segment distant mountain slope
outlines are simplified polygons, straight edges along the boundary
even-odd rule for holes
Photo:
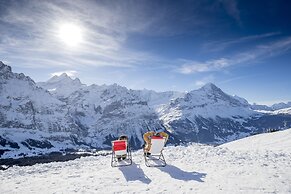
[[[281,109],[274,111],[274,114],[287,114],[291,115],[291,108],[283,108],[285,109]]]
[[[262,105],[255,104],[251,105],[251,108],[254,110],[259,110],[270,111],[274,111],[282,109],[290,108],[291,106],[291,102],[283,103],[282,101],[281,103],[277,103],[270,106]]]
[[[283,103],[284,102],[280,103],[277,103],[272,105],[271,107],[273,110],[277,110],[281,109],[290,108],[291,106],[291,102]]]

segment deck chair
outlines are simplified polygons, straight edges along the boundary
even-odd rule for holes
[[[146,155],[145,151],[144,149],[144,153],[145,163],[147,167],[164,167],[166,166],[166,162],[162,152],[166,142],[165,138],[158,136],[152,136],[151,139],[151,147],[149,151],[150,155]]]
[[[111,166],[114,167],[128,166],[132,164],[132,159],[131,150],[128,144],[127,140],[114,140],[116,141],[112,141],[112,153]],[[124,159],[121,158],[125,157],[126,155],[126,158]]]

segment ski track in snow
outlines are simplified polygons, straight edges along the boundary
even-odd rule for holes
[[[15,166],[4,171],[0,171],[1,180],[0,189],[1,193],[93,193],[169,193],[173,192],[178,193],[291,193],[291,151],[286,150],[282,151],[263,150],[249,151],[233,151],[228,148],[222,147],[215,147],[196,144],[193,144],[188,146],[166,147],[164,153],[168,165],[164,168],[150,167],[145,166],[143,156],[141,150],[133,152],[133,165],[125,167],[117,167],[113,168],[110,166],[111,156],[95,156],[85,157],[71,161],[65,162],[54,162],[46,164],[39,164],[23,167]]]

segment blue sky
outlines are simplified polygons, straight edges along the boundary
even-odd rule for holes
[[[243,97],[252,103],[270,104],[282,101],[291,101],[291,92],[290,88],[291,78],[291,21],[291,2],[287,0],[245,1],[234,0],[168,1],[80,1],[26,1],[22,0],[14,1],[0,1],[0,60],[12,66],[14,72],[22,72],[31,77],[36,81],[46,81],[53,75],[66,72],[72,76],[79,77],[84,84],[111,84],[115,83],[133,89],[141,89],[145,88],[160,91],[174,90],[179,91],[189,91],[200,87],[209,82],[213,83],[229,94]],[[63,26],[74,26],[63,31]]]

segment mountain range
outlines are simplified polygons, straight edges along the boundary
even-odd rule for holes
[[[0,62],[0,154],[2,158],[19,157],[27,155],[36,155],[54,151],[65,151],[69,149],[109,149],[112,141],[122,135],[127,135],[130,139],[130,143],[133,148],[140,148],[143,143],[142,134],[149,130],[162,128],[171,135],[168,143],[175,144],[194,142],[209,144],[219,144],[269,130],[279,130],[291,127],[291,102],[278,104],[271,107],[260,105],[250,105],[247,100],[240,97],[228,95],[212,83],[207,84],[200,89],[187,92],[177,92],[173,91],[163,92],[157,92],[150,90],[134,90],[114,84],[110,85],[84,85],[78,78],[74,79],[65,74],[53,77],[47,81],[36,83],[28,76],[12,72],[11,67]]]

